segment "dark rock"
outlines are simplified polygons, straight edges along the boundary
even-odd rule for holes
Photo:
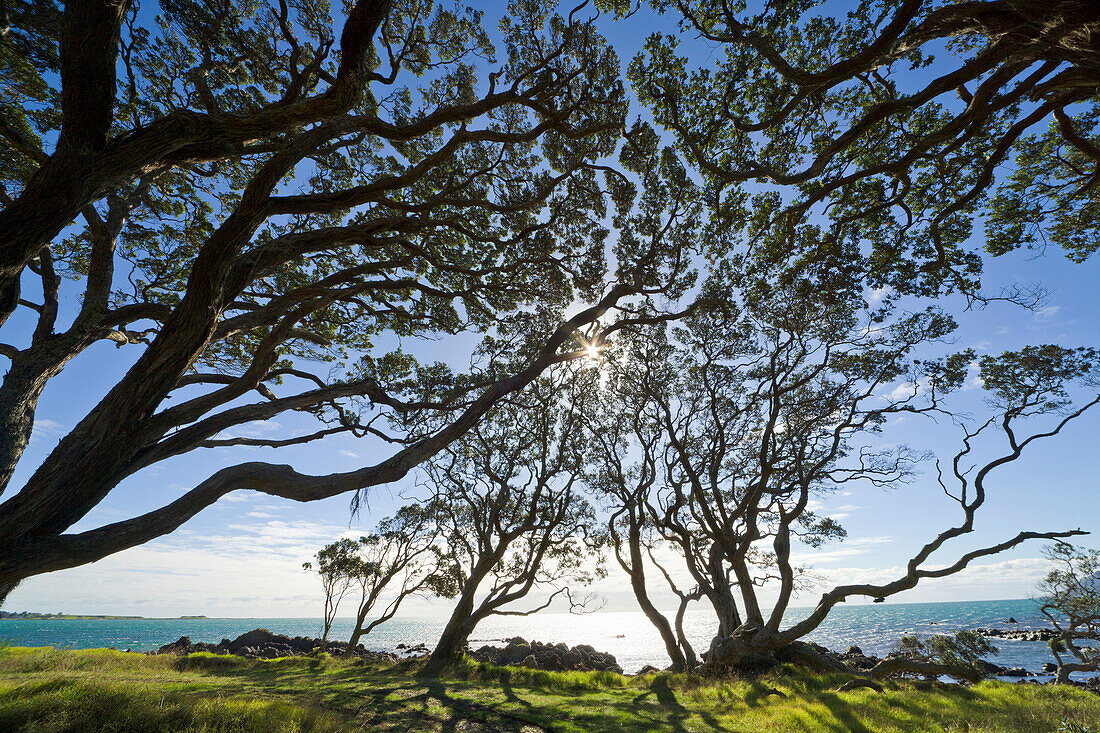
[[[1005,668],[1001,666],[983,659],[979,659],[978,663],[982,669],[987,674],[995,675],[1004,674]]]
[[[584,666],[584,659],[576,649],[572,649],[564,654],[560,657],[560,665],[565,670],[581,670]]]
[[[1009,620],[1008,618],[1007,623],[1016,624],[1018,623],[1014,617],[1009,617]]]
[[[232,654],[244,657],[270,659],[282,657],[298,656],[308,654],[321,647],[321,640],[305,637],[290,637],[273,633],[266,629],[256,629],[245,633],[233,640],[223,638],[218,645],[200,642],[194,643],[186,636],[159,649],[157,653],[171,653],[183,655],[199,652],[208,652],[218,654]],[[379,662],[396,663],[397,658],[391,654],[367,650],[360,643],[353,652],[353,656]],[[328,642],[327,650],[335,654],[342,654],[347,648],[346,642]]]
[[[1052,629],[1012,629],[978,628],[974,630],[986,637],[1010,640],[1046,642],[1057,636],[1057,632]]]
[[[181,636],[177,641],[163,646],[158,649],[158,654],[174,653],[179,654],[185,654],[189,652],[185,651],[193,644],[188,636]]]
[[[635,673],[638,676],[659,672],[660,670],[650,665],[646,665]]]
[[[862,652],[861,648],[855,645],[851,645],[846,652],[847,655],[856,655],[863,656],[863,652]]]
[[[258,628],[251,631],[245,632],[232,641],[229,646],[231,650],[235,651],[241,648],[259,646],[276,640],[283,639],[289,641],[288,637],[277,635],[265,628]]]
[[[1002,669],[999,674],[1002,676],[1013,677],[1028,677],[1034,675],[1023,668],[1018,667],[1014,668]]]
[[[1057,670],[1057,664],[1053,663],[1045,663],[1042,668],[1043,673],[1055,673]]]
[[[561,643],[552,645],[534,641],[529,642],[519,637],[514,637],[505,648],[485,646],[467,653],[474,659],[495,664],[517,666],[534,666],[534,668],[555,671],[609,671],[623,673],[613,655],[596,651],[592,646],[581,645],[571,648]]]

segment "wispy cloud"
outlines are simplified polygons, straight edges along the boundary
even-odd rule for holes
[[[1057,318],[1061,310],[1061,306],[1047,306],[1034,311],[1033,320],[1038,323],[1050,323]]]

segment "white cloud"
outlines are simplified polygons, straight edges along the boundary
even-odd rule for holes
[[[827,549],[807,549],[793,555],[795,564],[808,564],[814,566],[825,563],[832,563],[838,560],[867,554],[877,546],[893,542],[895,537],[883,535],[854,538],[849,538],[837,544],[828,546]],[[834,515],[833,518],[842,518],[847,515]]]
[[[68,428],[64,425],[51,419],[43,418],[36,418],[33,425],[31,437],[31,442],[36,442],[43,439],[51,438],[58,439],[68,432]]]
[[[980,389],[984,387],[984,381],[981,376],[979,363],[976,360],[969,363],[967,367],[967,375],[965,378],[962,389],[969,390]]]
[[[352,451],[348,450],[341,449],[341,450],[336,451],[341,455],[353,458],[359,458],[358,454]]]
[[[864,293],[865,299],[870,306],[875,306],[882,302],[889,293],[889,288],[883,287],[884,288],[867,289]]]
[[[919,380],[915,383],[911,382],[905,382],[898,385],[888,392],[882,394],[881,398],[887,402],[899,402],[910,399],[927,392],[929,387],[929,381],[925,378]]]
[[[315,579],[300,567],[324,545],[342,536],[352,536],[346,526],[322,522],[272,520],[248,525],[232,524],[224,534],[201,534],[181,532],[111,556],[93,564],[31,578],[14,591],[5,606],[10,609],[173,616],[184,614],[240,616],[318,616],[321,590]]]
[[[1057,317],[1061,309],[1061,306],[1048,306],[1034,311],[1033,320],[1038,323],[1050,323]]]
[[[917,588],[895,597],[900,602],[910,602],[969,599],[1020,598],[1029,596],[1049,569],[1049,561],[1035,557],[972,565],[957,574],[942,578],[927,578],[920,581]],[[903,566],[876,569],[862,568],[834,568],[817,571],[820,581],[814,585],[811,592],[817,594],[838,584],[859,583],[885,584],[905,575]]]

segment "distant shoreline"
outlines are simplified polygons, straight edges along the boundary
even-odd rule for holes
[[[74,614],[50,614],[30,612],[14,612],[0,611],[0,620],[137,620],[192,620],[209,619],[203,615],[188,615],[173,617],[150,617],[123,615],[96,615]]]

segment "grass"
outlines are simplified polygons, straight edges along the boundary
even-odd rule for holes
[[[894,682],[881,694],[865,689],[836,693],[844,676],[812,675],[787,667],[757,679],[711,679],[662,673],[631,678],[607,673],[559,673],[464,662],[437,680],[420,677],[415,661],[387,667],[321,656],[258,660],[208,654],[151,656],[104,650],[68,651],[12,647],[0,649],[0,731],[189,731],[214,733],[304,731],[471,731],[560,732],[647,731],[834,731],[841,732],[898,731],[1041,732],[1100,733],[1100,697],[1071,688],[986,682],[967,688],[937,683]]]

